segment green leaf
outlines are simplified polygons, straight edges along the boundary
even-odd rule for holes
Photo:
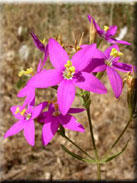
[[[80,160],[84,162],[97,164],[98,162],[98,161],[91,159],[86,159],[74,153],[69,150],[63,145],[61,144],[62,149],[74,158]]]
[[[61,144],[62,149],[74,158],[75,158],[79,160],[83,161],[84,158],[68,150],[65,146]]]
[[[124,152],[127,147],[129,140],[128,140],[124,147],[123,147],[121,151],[111,156],[106,158],[107,159],[102,160],[102,162],[108,162],[117,157]]]

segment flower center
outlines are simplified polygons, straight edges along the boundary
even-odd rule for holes
[[[109,30],[109,26],[104,26],[104,31],[108,31]]]
[[[52,114],[55,118],[56,117],[60,115],[60,113],[59,108],[57,103],[57,99],[52,100],[54,101],[49,101],[48,103],[53,105],[54,110]]]
[[[63,75],[65,79],[72,79],[75,72],[75,68],[76,67],[72,66],[72,62],[69,60],[68,59],[67,64],[64,65],[65,69],[65,71],[63,71]]]
[[[29,75],[33,76],[34,74],[33,69],[32,68],[28,68],[25,72],[25,70],[21,70],[18,74],[19,77],[22,77],[24,75]]]
[[[114,48],[113,47],[110,53],[110,57],[104,62],[109,66],[111,66],[114,58],[122,56],[123,54],[124,53],[120,52]]]
[[[21,115],[25,117],[26,120],[29,120],[31,117],[31,113],[26,113],[26,109],[22,109],[24,110],[20,111],[19,107],[17,107],[15,113],[16,114],[20,113]]]

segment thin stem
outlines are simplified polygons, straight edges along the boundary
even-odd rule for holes
[[[63,137],[66,139],[76,147],[85,154],[91,159],[96,160],[91,156],[89,154],[76,144],[75,145],[75,141],[74,143],[70,138],[65,135]]]
[[[93,144],[94,152],[95,150],[95,155],[98,159],[98,155],[96,146],[94,137],[93,133],[93,129],[90,115],[90,112],[89,107],[87,110],[86,108],[88,119],[90,129],[91,139]]]
[[[101,180],[101,164],[97,164],[97,172],[98,180]]]
[[[93,145],[95,155],[97,160],[99,160],[98,152],[96,146],[94,137],[92,123],[90,114],[90,110],[89,107],[86,109],[87,113],[88,119],[90,130],[91,137]],[[101,166],[99,162],[97,165],[97,174],[98,180],[101,180]]]
[[[119,141],[127,129],[129,125],[132,120],[132,115],[131,115],[125,127],[117,138],[111,146],[104,155],[103,157],[106,157],[111,151],[114,147]]]

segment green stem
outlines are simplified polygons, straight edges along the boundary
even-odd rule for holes
[[[129,125],[132,120],[132,115],[131,115],[125,127],[117,138],[111,146],[103,156],[103,157],[107,157],[107,156],[111,151],[114,147],[119,141],[127,129]]]
[[[98,154],[96,146],[94,137],[93,133],[93,129],[90,115],[90,111],[88,107],[87,110],[86,108],[88,118],[89,126],[90,130],[91,138],[92,141],[95,154],[95,155],[98,159]]]
[[[87,155],[90,159],[95,160],[92,156],[89,155],[89,154],[76,144],[75,145],[75,141],[74,143],[70,138],[65,135],[63,137],[66,139],[76,147],[82,152]]]
[[[97,170],[98,180],[101,180],[101,164],[97,164]]]
[[[90,112],[89,106],[86,110],[87,112],[88,119],[90,130],[91,137],[93,145],[95,155],[97,160],[99,160],[98,152],[96,146],[94,137],[92,124]],[[97,166],[97,174],[98,180],[101,180],[101,170],[100,163],[98,163]]]

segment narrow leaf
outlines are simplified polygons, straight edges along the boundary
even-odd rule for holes
[[[78,159],[79,160],[84,161],[84,158],[68,150],[65,146],[61,144],[62,149],[74,158]]]
[[[91,159],[86,159],[74,153],[69,150],[63,145],[61,144],[62,149],[74,158],[80,160],[84,162],[97,164],[98,162],[98,161]]]
[[[101,160],[104,162],[108,162],[117,157],[124,152],[127,147],[129,140],[128,140],[124,147],[123,147],[121,151],[111,156],[106,158],[107,159]]]

